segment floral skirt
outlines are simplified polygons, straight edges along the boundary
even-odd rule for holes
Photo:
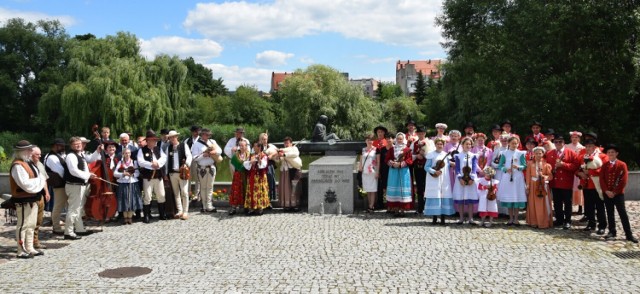
[[[251,171],[248,176],[248,182],[246,186],[246,192],[245,196],[244,207],[251,210],[257,210],[266,208],[270,206],[269,191],[269,187],[267,177],[266,170],[267,169],[256,171]]]

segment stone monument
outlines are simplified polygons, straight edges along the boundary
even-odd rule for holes
[[[354,170],[356,162],[356,156],[325,156],[309,164],[308,183],[309,190],[308,197],[308,213],[332,214],[336,215],[343,214],[352,214],[354,210],[354,196],[356,192],[356,187],[354,179]]]

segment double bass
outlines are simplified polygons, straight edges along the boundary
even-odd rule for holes
[[[88,197],[84,208],[87,216],[102,222],[105,222],[114,216],[117,209],[117,200],[114,192],[113,191],[113,184],[107,182],[113,182],[114,177],[113,172],[106,164],[106,155],[105,151],[101,151],[101,160],[89,164],[90,172],[96,175],[96,177],[89,180],[91,193]],[[92,130],[96,139],[100,145],[103,143],[98,132],[98,125],[93,125]]]

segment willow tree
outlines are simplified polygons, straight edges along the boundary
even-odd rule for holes
[[[126,131],[141,132],[148,128],[157,129],[166,126],[181,124],[185,117],[186,109],[191,95],[184,85],[187,69],[177,57],[159,56],[154,61],[148,62],[141,57],[138,42],[134,35],[120,32],[115,36],[109,36],[101,39],[71,40],[69,64],[65,75],[66,81],[58,86],[49,90],[42,98],[39,108],[41,116],[56,122],[56,129],[61,132],[81,134],[85,134],[87,129],[94,124],[110,126],[115,133]]]
[[[281,106],[283,110],[281,121],[288,134],[297,138],[305,137],[310,138],[311,132],[319,116],[323,113],[329,117],[331,126],[340,138],[360,139],[365,134],[370,132],[380,118],[381,110],[374,101],[364,95],[363,91],[357,86],[351,85],[339,71],[323,65],[314,65],[302,70],[298,70],[290,77],[284,80],[278,92]]]

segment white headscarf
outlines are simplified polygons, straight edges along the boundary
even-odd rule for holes
[[[394,157],[398,159],[403,152],[406,147],[406,136],[404,133],[400,132],[398,132],[396,136],[396,143],[394,147]],[[403,138],[401,142],[398,138],[401,134]]]

